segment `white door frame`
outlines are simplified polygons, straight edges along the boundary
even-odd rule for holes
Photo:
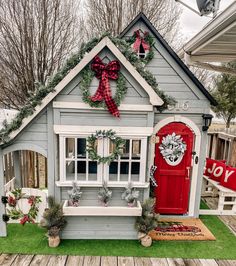
[[[181,122],[183,123],[192,130],[195,136],[195,141],[193,149],[196,153],[196,155],[199,159],[201,140],[201,134],[200,130],[196,124],[191,120],[183,116],[179,115],[176,115],[162,120],[156,124],[154,128],[153,135],[155,136],[160,129],[166,125],[172,122]],[[196,194],[198,178],[198,168],[199,164],[195,164],[192,160],[192,170],[191,183],[189,201],[188,215],[190,216],[194,216],[194,207],[196,198]],[[148,165],[150,170],[151,165],[153,165],[155,156],[155,142],[151,140],[150,145],[150,157]]]

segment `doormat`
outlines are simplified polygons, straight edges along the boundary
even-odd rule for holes
[[[162,219],[160,220],[157,228],[153,230],[149,233],[153,240],[217,240],[214,236],[202,222],[200,219],[193,219],[195,218],[187,219],[180,219],[172,218],[170,219]]]

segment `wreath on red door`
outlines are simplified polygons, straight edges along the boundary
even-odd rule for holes
[[[183,139],[180,135],[176,135],[175,131],[171,134],[169,134],[164,137],[163,138],[161,143],[159,147],[160,151],[160,152],[165,160],[171,164],[177,163],[183,157],[184,153],[186,150],[187,146]]]

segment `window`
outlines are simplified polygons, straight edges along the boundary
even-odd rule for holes
[[[142,44],[141,44],[139,48],[138,54],[139,58],[144,59],[146,56],[145,50]]]
[[[88,154],[86,150],[86,137],[61,137],[61,142],[62,144],[60,148],[62,152],[61,153],[61,157],[64,157],[60,159],[61,167],[61,180],[72,181],[76,180],[81,182],[98,181],[98,175],[101,170],[96,161],[92,161],[88,158]],[[98,151],[98,143],[96,143],[96,148]]]
[[[80,183],[90,183],[106,181],[111,184],[127,183],[131,180],[133,183],[140,182],[145,183],[146,155],[147,137],[141,137],[133,138],[123,137],[125,140],[125,144],[122,150],[122,153],[117,160],[113,161],[110,165],[106,164],[99,164],[95,161],[91,161],[88,157],[88,154],[86,150],[86,136],[73,136],[75,137],[60,136],[60,181],[77,181]],[[114,145],[112,141],[108,139],[101,139],[96,142],[95,147],[98,153],[102,156],[107,156],[112,153],[114,149]]]
[[[125,144],[123,148],[121,156],[116,160],[111,163],[105,170],[105,176],[108,181],[113,182],[141,182],[139,181],[145,182],[145,177],[146,155],[146,144],[147,146],[146,138],[140,139],[126,139]],[[114,148],[112,143],[109,139],[109,153],[113,153],[112,152]]]

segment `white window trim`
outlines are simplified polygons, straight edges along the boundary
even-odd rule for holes
[[[123,183],[127,183],[126,184],[130,182],[134,183],[134,181],[131,180],[131,166],[132,162],[138,162],[140,163],[139,176],[139,181],[135,182],[137,183],[145,183],[146,177],[146,164],[147,144],[147,137],[127,136],[120,136],[124,139],[133,140],[141,140],[141,150],[140,159],[138,160],[133,160],[130,158],[131,156],[132,151],[131,147],[132,145],[130,140],[129,157],[129,159],[125,160],[126,161],[129,163],[129,166],[128,181]],[[103,174],[104,178],[104,180],[106,180],[108,184],[112,183],[115,184],[119,184],[123,182],[120,182],[120,173],[118,176],[117,181],[109,181],[109,168],[107,164],[104,164]],[[110,142],[106,141],[104,147],[104,148],[107,152],[109,150],[108,143]],[[119,161],[120,162],[121,161],[122,162],[124,160],[120,160],[120,156],[117,161],[118,161],[118,167],[120,167]],[[119,174],[119,169],[118,172]]]
[[[64,135],[60,135],[59,137],[59,141],[60,145],[59,148],[60,152],[59,156],[60,160],[59,159],[60,167],[60,171],[59,175],[60,179],[60,182],[71,182],[68,180],[66,180],[66,171],[65,162],[68,161],[74,161],[75,163],[75,178],[71,183],[74,181],[75,181],[82,184],[82,183],[86,184],[95,183],[99,184],[102,183],[101,177],[102,175],[102,165],[100,164],[97,165],[97,181],[89,181],[88,178],[88,174],[86,170],[86,174],[86,181],[82,181],[77,179],[78,178],[76,172],[77,174],[77,163],[78,161],[82,161],[84,160],[75,159],[77,158],[66,159],[65,153],[66,149],[66,138],[74,138],[76,142],[77,137],[78,138],[85,138],[89,136],[87,135],[83,135],[79,134],[77,135],[69,135],[71,136]],[[83,161],[86,161],[86,169],[88,169],[87,166],[87,165],[90,160],[88,160],[87,156],[87,152],[86,154],[86,159]],[[75,141],[75,154],[77,154],[77,144]],[[100,148],[104,145],[99,144],[101,145],[98,145],[98,149],[102,149]],[[98,150],[99,153],[101,153],[101,150]]]
[[[123,134],[119,136],[125,139],[141,139],[141,156],[139,161],[140,163],[140,167],[139,182],[132,182],[133,186],[140,187],[148,187],[148,183],[146,183],[146,168],[147,160],[146,156],[147,152],[147,138],[149,134],[149,127],[147,131],[146,128],[141,128],[145,130],[131,131],[128,132],[134,132],[137,134],[127,134],[128,131],[126,127],[124,131],[123,129]],[[94,127],[85,127],[87,129],[83,131],[83,127],[81,131],[77,131],[78,134],[60,134],[59,137],[59,160],[60,166],[59,181],[56,182],[57,186],[61,186],[72,185],[72,181],[66,180],[65,155],[65,149],[66,151],[65,142],[65,138],[83,138],[87,137],[99,129],[94,130]],[[127,186],[128,182],[113,181],[109,181],[109,172],[107,164],[98,164],[97,181],[90,181],[88,180],[84,181],[80,181],[75,179],[79,185],[83,186],[90,185],[98,186],[102,185],[103,180],[106,180],[109,186],[120,187]],[[98,145],[104,149],[108,150],[108,140],[102,145]],[[119,127],[121,133],[123,128]],[[91,130],[88,134],[88,128]],[[106,128],[102,127],[103,130],[106,130]],[[131,167],[129,167],[129,171],[131,171]],[[104,178],[102,181],[102,177]],[[114,128],[113,129],[117,132]]]

